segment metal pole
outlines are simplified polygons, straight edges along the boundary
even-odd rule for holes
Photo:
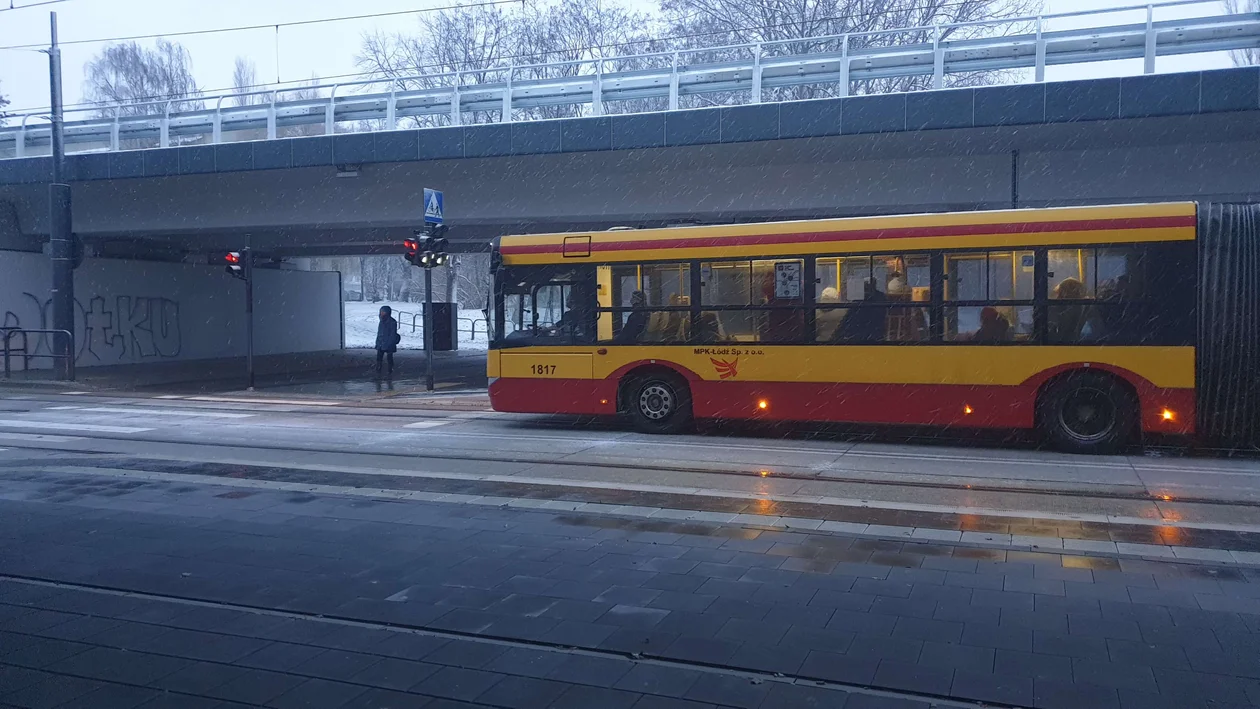
[[[67,380],[73,380],[72,359],[75,353],[74,341],[75,324],[74,317],[73,246],[70,186],[65,183],[64,172],[63,109],[62,104],[61,59],[58,41],[56,12],[50,14],[50,32],[51,40],[49,52],[52,162],[52,180],[49,186],[49,206],[50,252],[53,266],[51,295],[53,310],[53,329],[64,330],[71,334],[64,338],[65,364],[62,371]]]
[[[433,328],[434,319],[432,308],[433,304],[432,291],[432,267],[424,267],[425,292],[424,329],[424,346],[426,354],[426,388],[429,392],[435,389],[433,345],[434,347]]]
[[[452,256],[448,255],[444,268],[445,282],[445,302],[451,303],[455,303],[457,299],[456,288],[456,278],[457,260]]]
[[[1010,180],[1011,192],[1011,206],[1013,209],[1019,206],[1019,150],[1011,150],[1011,176]]]
[[[254,320],[253,313],[254,309],[253,286],[253,257],[252,248],[248,246],[243,251],[246,295],[247,341],[247,370],[248,390],[253,391],[255,387],[254,348]]]
[[[938,23],[934,25],[933,48],[934,56],[933,89],[939,89],[943,88],[944,65],[944,49],[941,43],[942,39],[942,34],[940,25]]]

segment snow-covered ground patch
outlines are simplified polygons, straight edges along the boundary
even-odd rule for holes
[[[389,305],[393,311],[393,316],[399,323],[399,331],[402,337],[399,349],[423,349],[422,303],[368,302],[345,302],[344,307],[345,347],[350,348],[374,348],[380,306]],[[461,309],[458,316],[459,350],[485,350],[488,346],[487,330],[483,312],[478,309]],[[415,325],[413,330],[413,315]]]

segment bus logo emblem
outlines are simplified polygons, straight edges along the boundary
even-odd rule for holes
[[[738,358],[738,357],[731,361],[727,361],[711,358],[709,358],[719,376],[720,379],[732,378],[737,376]]]

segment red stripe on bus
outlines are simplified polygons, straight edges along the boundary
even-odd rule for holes
[[[1076,231],[1128,230],[1196,226],[1195,215],[1177,216],[1080,220],[1052,222],[1032,222],[868,229],[864,230],[751,235],[730,237],[703,237],[651,240],[644,239],[631,241],[597,242],[590,244],[590,251],[601,252],[670,248],[696,248],[824,242],[980,235],[993,234],[1028,234]],[[564,244],[503,245],[499,251],[505,255],[549,253],[561,253]]]
[[[699,418],[713,419],[950,426],[974,428],[1025,429],[1034,427],[1037,385],[976,385],[714,381],[698,380],[689,382],[694,414]],[[553,414],[616,415],[619,379],[561,379],[499,378],[488,386],[493,410],[504,412]],[[1145,432],[1188,436],[1195,431],[1195,392],[1194,388],[1160,389],[1149,385],[1139,388],[1140,423]],[[1165,409],[1176,412],[1173,421],[1163,417]],[[766,409],[758,407],[765,400]]]

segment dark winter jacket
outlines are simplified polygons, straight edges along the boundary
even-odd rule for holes
[[[388,352],[396,352],[398,340],[398,322],[391,316],[379,320],[375,344],[375,349],[379,351]]]

